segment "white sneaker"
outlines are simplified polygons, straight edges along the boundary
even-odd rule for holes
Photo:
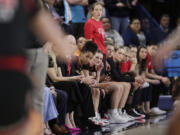
[[[166,114],[166,111],[164,111],[158,108],[159,107],[155,107],[151,109],[151,112],[155,114],[156,115],[161,115]]]
[[[106,119],[101,118],[100,114],[98,113],[97,112],[96,116],[100,123],[101,121],[103,124],[103,126],[105,126],[109,125],[109,121]]]
[[[117,112],[113,114],[109,114],[109,123],[112,124],[116,124],[127,123],[128,122],[127,118],[124,117],[118,114],[120,113]]]
[[[89,120],[90,120],[95,124],[101,126],[105,126],[109,125],[109,121],[102,119],[98,117],[90,117]]]
[[[126,110],[122,111],[124,112],[120,111],[119,110],[119,114],[124,117],[129,121],[127,122],[135,120],[135,118],[131,116],[126,113]]]

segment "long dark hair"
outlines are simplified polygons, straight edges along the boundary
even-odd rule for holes
[[[141,62],[139,54],[142,48],[146,49],[147,51],[147,47],[143,45],[142,45],[138,47],[137,54],[137,59],[139,66],[139,74],[141,74],[146,70],[147,62],[147,56],[145,60],[144,58]]]

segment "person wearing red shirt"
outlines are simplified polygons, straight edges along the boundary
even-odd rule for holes
[[[86,39],[90,39],[91,40],[97,44],[99,50],[104,54],[106,54],[106,49],[104,41],[105,41],[105,34],[104,27],[101,21],[100,20],[100,19],[102,15],[102,5],[99,3],[94,3],[91,8],[90,10],[91,14],[91,18],[85,23],[84,30],[85,37]]]
[[[120,64],[121,73],[125,72],[129,72],[131,68],[132,62],[131,61],[127,61]]]
[[[154,70],[153,69],[152,58],[149,53],[148,51],[147,53],[147,67],[148,71]]]
[[[132,64],[131,60],[130,59],[129,50],[124,48],[125,52],[125,53],[124,57],[125,55],[124,59],[120,65],[120,70],[122,73],[125,72],[129,72],[131,68]]]
[[[152,99],[151,106],[151,112],[155,114],[156,115],[161,115],[166,113],[166,111],[162,110],[157,107],[159,97],[161,93],[160,92],[160,88],[158,88],[164,86],[168,87],[171,83],[168,77],[161,76],[155,73],[153,66],[153,61],[152,57],[157,53],[157,49],[158,49],[157,45],[150,45],[152,46],[148,46],[147,62],[147,68],[146,73],[147,77],[158,80],[161,82],[161,86],[160,84],[157,86],[153,86],[152,93],[153,101]]]

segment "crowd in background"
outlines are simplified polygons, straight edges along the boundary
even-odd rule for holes
[[[44,51],[48,54],[48,67],[46,81],[46,86],[44,89],[44,108],[43,112],[44,118],[44,134],[48,135],[52,134],[67,133],[78,133],[82,130],[99,129],[110,124],[121,123],[125,123],[139,119],[145,119],[155,115],[165,114],[167,112],[157,107],[158,101],[160,95],[170,93],[172,84],[166,73],[158,73],[153,66],[153,56],[158,53],[158,44],[164,40],[171,32],[170,23],[170,16],[167,14],[162,14],[159,23],[151,17],[149,13],[138,0],[62,0],[41,0],[41,7],[48,11],[67,35],[65,37],[69,44],[73,46],[77,46],[77,49],[72,56],[66,56],[66,61],[58,61],[56,54],[53,50],[51,42],[45,43]],[[177,19],[177,26],[180,25],[180,16]],[[33,40],[33,43],[37,42]]]

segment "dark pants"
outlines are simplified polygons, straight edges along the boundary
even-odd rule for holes
[[[78,115],[85,117],[89,117],[94,116],[94,110],[93,103],[92,99],[91,88],[85,84],[81,83],[78,81],[64,81],[60,82],[54,83],[55,88],[60,89],[67,92],[68,96],[68,101],[67,112],[69,112],[69,113],[76,110],[77,111],[78,109],[79,113]]]
[[[57,89],[60,89],[66,92],[67,92],[69,99],[68,97],[68,101],[67,112],[70,113],[75,110],[75,107],[82,102],[82,95],[81,95],[79,87],[76,82],[72,81],[60,81],[62,82],[58,82],[54,83],[54,87]]]
[[[56,98],[55,102],[56,100],[55,104],[56,103],[58,114],[59,112],[58,119],[58,124],[63,125],[65,124],[65,117],[67,109],[67,105],[68,97],[67,93],[61,90],[56,90],[57,96],[58,97],[53,96]]]
[[[78,84],[80,88],[81,93],[83,96],[83,101],[80,105],[82,112],[83,117],[88,118],[94,116],[95,116],[94,107],[92,97],[91,88],[87,85],[83,83],[78,82]]]
[[[158,85],[152,85],[152,95],[151,108],[159,106],[158,105],[159,97],[161,94],[165,94],[168,90],[170,88],[167,87],[162,83]]]
[[[142,94],[143,92],[142,97],[142,102],[145,102],[153,100],[152,99],[152,86],[150,85],[149,87],[142,89]]]
[[[134,109],[138,104],[139,106],[142,102],[142,99],[143,91],[140,89],[136,90],[136,92],[134,94],[132,106]]]
[[[54,102],[56,105],[57,110],[59,114],[57,119],[52,119],[54,120],[49,121],[50,126],[53,126],[53,124],[63,125],[65,124],[65,117],[67,109],[67,103],[68,97],[67,93],[61,90],[58,90],[56,89],[57,96],[53,95],[54,101]]]

